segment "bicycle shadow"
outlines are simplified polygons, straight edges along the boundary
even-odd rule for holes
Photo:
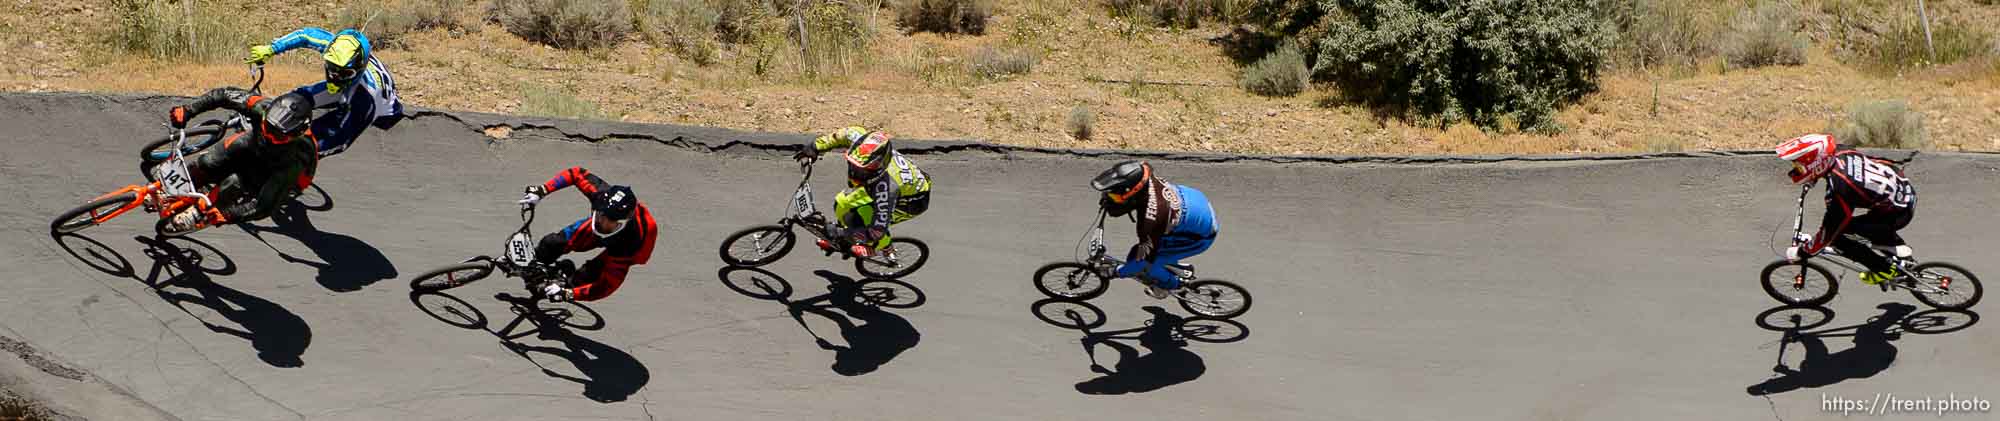
[[[763,269],[747,267],[724,267],[717,274],[729,288],[750,297],[776,301],[784,305],[792,318],[814,338],[816,345],[835,354],[830,370],[844,376],[857,376],[874,372],[902,353],[917,346],[921,340],[921,333],[907,319],[883,308],[909,309],[922,305],[925,300],[923,293],[913,285],[900,280],[872,279],[861,281],[826,270],[817,270],[815,274],[829,281],[827,293],[798,300],[790,300],[792,286],[787,280]],[[844,346],[835,344],[816,332],[805,319],[806,314],[816,315],[836,323]],[[748,274],[748,287],[742,286],[731,275]]]
[[[1848,380],[1870,378],[1886,370],[1893,365],[1900,351],[1892,342],[1902,339],[1903,333],[1936,334],[1953,332],[1967,328],[1978,321],[1977,313],[1961,310],[1934,309],[1917,312],[1916,307],[1908,304],[1889,302],[1876,306],[1883,312],[1859,324],[1815,330],[1807,330],[1831,322],[1832,312],[1822,307],[1783,306],[1767,310],[1759,315],[1758,326],[1780,332],[1778,363],[1773,369],[1777,376],[1747,387],[1745,392],[1755,397],[1788,392],[1799,389],[1824,387]],[[1799,343],[1805,352],[1796,369],[1785,365],[1784,352],[1792,342]],[[1851,337],[1853,346],[1839,351],[1831,351],[1824,338]],[[1801,315],[1788,316],[1790,324],[1769,322],[1771,315],[1780,313],[1798,313],[1809,316],[1816,322],[1806,323]]]
[[[1104,311],[1087,302],[1052,298],[1036,302],[1031,308],[1038,318],[1055,326],[1082,332],[1081,344],[1091,361],[1090,370],[1102,376],[1076,383],[1077,392],[1094,395],[1106,395],[1150,392],[1197,379],[1206,372],[1205,362],[1200,356],[1187,349],[1190,339],[1202,342],[1223,343],[1240,341],[1248,336],[1248,328],[1233,320],[1198,317],[1185,317],[1173,314],[1158,306],[1141,307],[1153,317],[1138,327],[1106,331],[1094,331],[1105,323]],[[1098,346],[1108,347],[1119,356],[1113,368],[1104,367],[1097,357]]]
[[[502,298],[515,317],[499,329],[490,329],[487,317],[478,309],[462,299],[441,291],[411,292],[410,297],[412,303],[434,318],[456,327],[487,332],[499,339],[502,347],[528,361],[550,377],[570,381],[584,386],[582,396],[603,403],[624,401],[650,382],[650,372],[645,365],[627,352],[577,334],[574,330],[591,331],[600,330],[606,325],[598,312],[580,303],[566,302],[557,307],[544,308],[541,301],[522,298]],[[574,375],[561,373],[544,365],[533,357],[534,352],[567,360],[578,372]],[[556,342],[554,347],[521,342],[527,337]]]
[[[304,366],[302,355],[311,343],[312,333],[309,325],[298,315],[271,301],[213,282],[211,275],[227,275],[235,272],[234,262],[212,246],[198,240],[184,237],[164,238],[134,237],[147,247],[142,253],[154,261],[146,276],[130,276],[154,290],[157,296],[181,310],[213,332],[230,335],[249,341],[261,361],[276,367],[292,368]],[[186,306],[191,303],[203,307],[233,323],[234,327],[211,322]],[[183,242],[209,250],[205,252],[174,244]],[[211,269],[205,262],[218,261],[220,266]],[[169,288],[188,290],[176,291]]]
[[[386,279],[394,279],[398,273],[393,263],[377,248],[354,237],[320,230],[313,225],[308,210],[315,210],[303,202],[294,200],[282,205],[270,216],[271,227],[242,222],[238,227],[269,247],[286,261],[316,268],[319,272],[315,279],[322,287],[335,292],[352,292]],[[279,249],[263,238],[265,232],[274,233],[295,239],[311,250],[320,262],[294,256]],[[331,208],[330,198],[324,203]]]

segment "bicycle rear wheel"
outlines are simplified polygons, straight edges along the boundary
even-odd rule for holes
[[[1794,263],[1781,260],[1768,264],[1760,273],[1761,286],[1767,294],[1783,304],[1797,306],[1817,306],[1829,301],[1837,294],[1838,284],[1832,274],[1822,266],[1804,261]]]
[[[755,267],[771,263],[783,257],[793,248],[797,236],[787,227],[782,225],[762,225],[741,230],[728,236],[722,244],[720,250],[721,259],[728,265],[742,267]]]
[[[1978,279],[1971,273],[1963,268],[1953,264],[1941,262],[1929,262],[1916,265],[1913,269],[1916,273],[1909,274],[1915,285],[1909,290],[1915,298],[1928,305],[1943,309],[1965,309],[1975,304],[1982,298],[1983,289]]]
[[[418,292],[431,292],[444,290],[462,286],[489,276],[493,271],[493,263],[483,260],[477,260],[439,268],[420,275],[411,281],[411,290]]]
[[[1243,288],[1233,283],[1219,280],[1201,280],[1188,283],[1181,288],[1178,301],[1185,310],[1198,315],[1224,319],[1237,317],[1247,311],[1252,303],[1250,294]]]
[[[914,238],[894,238],[887,248],[888,253],[878,252],[876,257],[864,258],[857,258],[855,262],[856,271],[874,279],[894,279],[906,276],[921,268],[927,262],[929,249],[926,243]],[[884,256],[895,256],[891,260]]]
[[[1035,286],[1041,292],[1051,298],[1082,301],[1095,298],[1103,294],[1108,288],[1108,282],[1097,274],[1094,269],[1085,264],[1073,262],[1058,262],[1045,265],[1037,270],[1034,275]]]
[[[50,227],[52,233],[59,234],[71,234],[101,224],[116,216],[116,211],[140,199],[135,193],[128,192],[96,199],[64,212],[52,221]]]

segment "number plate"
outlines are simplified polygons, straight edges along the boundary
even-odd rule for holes
[[[524,267],[528,266],[533,258],[533,251],[532,244],[527,233],[516,232],[508,241],[506,258],[514,265],[518,267]]]
[[[156,176],[165,192],[169,195],[179,196],[197,194],[191,178],[182,159],[172,159],[156,167]]]
[[[796,216],[803,218],[809,216],[814,210],[811,200],[811,193],[809,187],[800,189],[795,195],[793,199],[793,209]]]

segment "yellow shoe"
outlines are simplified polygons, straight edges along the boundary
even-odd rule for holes
[[[1862,282],[1868,285],[1879,285],[1889,281],[1897,277],[1898,273],[1893,269],[1886,272],[1864,272],[1859,274]]]

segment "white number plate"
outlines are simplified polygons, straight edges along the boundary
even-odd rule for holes
[[[174,159],[156,167],[156,176],[165,192],[169,195],[191,195],[196,194],[196,190],[186,168],[184,161],[179,159]]]
[[[802,218],[808,216],[814,211],[809,188],[803,188],[796,193],[793,199],[793,208],[796,215]]]
[[[517,232],[508,240],[507,254],[506,258],[516,266],[527,266],[533,258],[534,251],[531,247],[531,242],[527,234],[523,233]]]

